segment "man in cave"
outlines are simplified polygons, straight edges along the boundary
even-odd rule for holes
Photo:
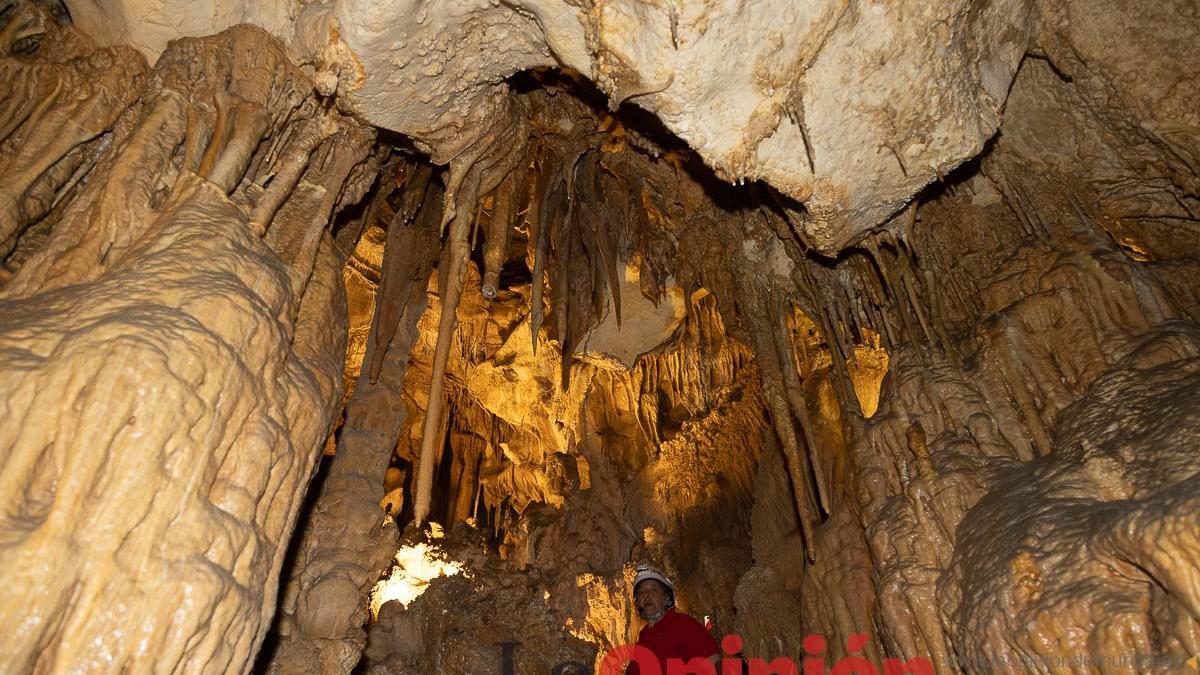
[[[647,623],[640,631],[636,646],[648,649],[657,659],[660,673],[667,673],[667,661],[677,659],[686,664],[691,660],[708,658],[715,665],[720,658],[717,642],[703,625],[690,616],[675,609],[675,587],[663,573],[647,565],[638,565],[632,593],[639,616]],[[642,675],[640,665],[635,660],[627,669],[625,675]]]

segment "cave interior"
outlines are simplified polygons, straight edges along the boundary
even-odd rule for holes
[[[649,562],[673,579],[679,608],[741,642],[725,659],[804,661],[803,673],[1200,672],[1200,42],[1200,10],[1192,0],[707,0],[268,0],[0,0],[0,659],[11,673],[601,673],[611,649],[634,642],[642,625],[630,594],[636,565]]]

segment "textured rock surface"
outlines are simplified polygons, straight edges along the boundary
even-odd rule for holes
[[[416,675],[430,672],[463,673],[503,672],[503,643],[511,642],[512,673],[551,673],[558,664],[573,663],[589,668],[595,661],[596,647],[563,630],[544,572],[532,569],[522,569],[488,557],[487,534],[469,527],[432,542],[444,556],[463,565],[463,573],[448,578],[436,579],[407,609],[396,602],[383,605],[378,620],[370,626],[370,644],[365,655],[363,672],[373,675]],[[581,668],[573,671],[557,671],[569,675],[587,672]]]
[[[33,230],[50,218],[53,230],[0,290],[0,386],[4,401],[0,437],[3,557],[2,661],[15,672],[70,672],[119,670],[232,671],[247,669],[270,624],[288,536],[338,404],[345,344],[344,297],[336,259],[325,226],[352,169],[363,157],[373,134],[311,107],[310,88],[267,34],[245,27],[213,38],[178,42],[162,57],[134,105],[105,130],[110,146],[81,190],[56,186],[66,206],[26,225]],[[54,92],[33,102],[49,113],[29,116],[14,132],[29,139],[54,114],[69,114],[79,104]],[[321,166],[287,181],[288,166],[334,133],[341,146],[324,145]],[[100,110],[112,100],[86,88],[76,92]],[[263,176],[247,166],[278,172],[270,190],[262,191]],[[301,128],[325,123],[327,131],[311,138]],[[5,105],[28,104],[10,88]],[[237,129],[222,128],[228,116],[237,119]],[[19,57],[37,63],[38,51]]]
[[[448,494],[475,494],[479,500],[461,516],[450,497],[446,501],[447,538],[434,543],[445,548],[450,559],[465,563],[464,578],[436,579],[413,605],[385,604],[369,630],[366,672],[485,671],[499,667],[499,641],[520,641],[517,673],[540,673],[568,659],[594,666],[603,652],[636,636],[636,619],[628,598],[634,560],[655,560],[680,582],[681,603],[695,614],[709,614],[733,627],[733,589],[749,562],[742,554],[747,545],[754,465],[766,429],[755,369],[746,367],[747,348],[725,338],[710,297],[695,304],[683,326],[684,338],[661,353],[644,357],[628,372],[581,361],[574,368],[571,391],[544,401],[526,397],[537,389],[524,381],[540,361],[551,383],[559,368],[557,351],[543,342],[534,358],[527,333],[514,328],[503,345],[479,345],[481,363],[453,360],[449,371],[452,380],[465,379],[468,387],[451,386],[448,454],[479,466],[476,474],[450,472]],[[461,307],[457,343],[499,330],[488,323],[508,310],[494,307],[490,319],[471,302]],[[409,384],[426,382],[432,344],[418,345],[408,372]],[[479,387],[474,371],[491,372],[499,365],[518,376],[506,389]],[[558,420],[570,431],[558,453],[543,439]],[[417,405],[408,424],[419,429],[422,409]],[[501,300],[508,306],[524,300],[516,294]],[[791,495],[783,495],[784,508],[791,509]],[[660,396],[674,401],[664,409]],[[401,454],[413,452],[401,441]],[[517,404],[492,408],[499,401]],[[411,531],[400,544],[411,543]]]
[[[990,672],[1005,664],[1036,672],[1180,671],[1200,647],[1195,489],[1200,256],[1193,9],[1185,3],[1073,2],[793,3],[763,14],[743,2],[346,2],[72,5],[79,23],[138,15],[175,27],[252,19],[289,38],[288,53],[257,28],[171,43],[150,73],[132,49],[93,49],[49,2],[0,4],[0,64],[12,95],[0,98],[0,341],[3,489],[4,653],[20,669],[141,668],[163,670],[243,670],[267,629],[288,534],[327,429],[325,472],[282,588],[277,632],[257,665],[283,672],[350,672],[368,635],[365,671],[495,670],[499,639],[524,641],[523,671],[590,657],[634,637],[638,624],[628,598],[634,563],[652,560],[675,577],[682,606],[743,635],[749,656],[801,656],[807,634],[824,636],[824,658],[925,659],[936,673]],[[369,630],[366,591],[396,545],[434,539],[473,574],[435,580],[407,610],[386,604]],[[350,252],[352,348],[343,363],[338,267]],[[373,135],[343,116],[348,110],[398,131],[370,153]],[[807,202],[807,211],[763,183],[728,184],[754,175]],[[147,633],[128,640],[122,616],[138,614]],[[788,11],[791,31],[771,35]]]
[[[281,36],[290,26],[290,21],[303,3],[295,0],[273,0],[249,2],[244,0],[84,0],[72,0],[66,4],[76,25],[101,45],[127,45],[135,48],[152,62],[167,48],[169,41],[182,37],[201,37],[215,33],[240,23],[252,23]]]
[[[690,299],[685,298],[683,290],[677,286],[669,286],[662,297],[653,302],[641,293],[637,267],[625,264],[618,291],[621,297],[622,315],[619,322],[615,311],[610,311],[580,339],[580,358],[593,360],[599,365],[627,369],[635,367],[638,358],[664,345],[673,337],[685,318]]]
[[[1193,325],[1173,325],[1152,333],[1134,352],[1094,381],[1086,396],[1062,412],[1049,456],[1002,473],[989,493],[964,517],[957,554],[946,582],[947,606],[956,644],[966,663],[981,671],[994,663],[1043,668],[1068,654],[1086,654],[1103,670],[1171,671],[1200,651],[1200,575],[1197,521],[1197,474],[1193,453],[1200,425],[1194,402],[1200,382],[1200,338]]]
[[[1181,667],[1194,636],[1190,565],[1171,565],[1164,583],[1131,573],[1111,580],[1114,556],[1134,560],[1158,550],[1140,535],[1172,527],[1171,546],[1189,547],[1196,522],[1174,515],[1187,506],[1147,499],[1121,520],[1110,514],[1132,460],[1108,453],[1099,465],[1057,438],[1084,435],[1107,446],[1133,442],[1130,428],[1072,428],[1079,407],[1136,416],[1117,396],[1109,380],[1155,394],[1158,414],[1196,415],[1185,388],[1123,361],[1154,335],[1190,335],[1196,307],[1194,220],[1183,155],[1122,124],[1124,109],[1082,104],[1097,95],[1091,80],[1065,81],[1042,59],[1030,59],[1015,83],[1002,136],[978,164],[960,172],[890,227],[829,264],[812,260],[791,237],[786,214],[749,193],[679,178],[668,150],[658,162],[628,150],[648,146],[644,137],[610,124],[600,148],[600,166],[641,186],[631,220],[642,222],[630,242],[648,270],[670,270],[684,289],[706,288],[729,323],[719,331],[744,337],[762,377],[757,419],[774,427],[749,455],[761,457],[750,510],[721,501],[751,485],[749,475],[706,454],[711,442],[729,452],[743,443],[722,434],[721,423],[745,430],[755,425],[712,399],[724,381],[708,357],[676,359],[670,351],[644,356],[631,372],[661,385],[628,387],[621,370],[594,370],[586,353],[576,353],[569,389],[556,389],[560,355],[552,347],[574,305],[560,306],[560,272],[547,274],[553,315],[538,332],[508,307],[493,307],[485,320],[470,300],[455,353],[474,355],[450,369],[461,397],[448,435],[451,454],[479,463],[479,496],[487,511],[444,510],[452,521],[470,512],[476,526],[492,528],[500,557],[534,571],[580,569],[583,597],[565,582],[549,583],[551,604],[520,611],[561,612],[567,627],[603,649],[632,637],[623,563],[644,557],[666,560],[693,608],[742,633],[752,656],[796,654],[804,634],[826,635],[830,661],[849,655],[848,635],[868,634],[868,660],[927,658],[938,673],[985,672],[1004,662],[1047,673],[1070,661],[1099,672],[1123,661],[1165,670]],[[1056,541],[1040,544],[1023,529],[1030,515],[1060,513],[1055,493],[1091,480],[1104,496],[1070,504],[1089,531],[1048,523]],[[1183,444],[1143,478],[1181,496],[1196,468]],[[620,182],[603,182],[603,203],[587,195],[587,150],[575,177],[579,213],[609,214],[624,199]],[[576,304],[603,287],[594,257],[564,278],[591,289],[566,298]],[[372,632],[374,659],[401,649],[391,627]],[[722,516],[694,530],[689,517],[715,505]],[[1036,579],[1049,573],[1064,581],[1043,601]],[[1188,358],[1186,345],[1154,352],[1167,361]],[[730,522],[741,522],[741,539],[717,534]],[[1110,542],[1115,527],[1140,538]],[[654,253],[660,235],[676,255]],[[546,270],[562,263],[558,246]],[[560,552],[560,540],[581,548]],[[1102,589],[1120,585],[1120,599]]]
[[[836,0],[682,3],[609,0],[576,4],[555,0],[524,0],[516,3],[349,0],[305,6],[225,0],[210,3],[132,2],[99,8],[90,0],[73,0],[67,4],[111,40],[126,40],[152,54],[171,36],[209,33],[240,21],[254,21],[287,39],[295,32],[298,54],[315,65],[325,86],[338,88],[350,106],[373,124],[405,133],[442,164],[466,150],[495,116],[507,93],[506,77],[530,68],[565,65],[595,82],[614,106],[628,100],[651,112],[698,153],[724,180],[763,180],[810,207],[805,233],[810,244],[831,253],[891,216],[924,187],[979,152],[996,129],[1011,80],[1026,49],[1033,23],[1030,0],[867,2]]]

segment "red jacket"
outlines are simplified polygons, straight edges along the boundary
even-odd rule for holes
[[[649,649],[657,659],[661,675],[667,675],[667,659],[679,659],[684,663],[693,658],[705,658],[719,653],[718,644],[703,625],[688,615],[671,608],[667,610],[663,617],[652,626],[646,626],[640,631],[637,646]],[[626,675],[642,675],[638,664],[633,661],[626,670]]]

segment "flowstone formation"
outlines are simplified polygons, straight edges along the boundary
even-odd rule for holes
[[[1200,360],[1200,114],[1195,12],[1184,3],[950,2],[644,3],[640,2],[207,2],[0,2],[0,497],[1,653],[15,671],[500,672],[587,672],[638,634],[630,587],[636,563],[653,562],[676,580],[680,607],[743,639],[743,656],[912,672],[1181,672],[1200,651],[1200,524],[1197,508]]]
[[[321,107],[308,82],[267,34],[245,26],[211,38],[175,42],[149,73],[138,55],[123,49],[93,50],[85,39],[26,4],[10,20],[39,27],[7,53],[5,86],[22,86],[5,97],[4,176],[10,192],[9,277],[0,291],[0,362],[3,531],[3,661],[14,673],[168,669],[192,672],[246,670],[270,624],[284,554],[313,466],[335,413],[345,339],[338,257],[325,230],[332,213],[356,191],[348,178],[366,157],[374,132]]]

